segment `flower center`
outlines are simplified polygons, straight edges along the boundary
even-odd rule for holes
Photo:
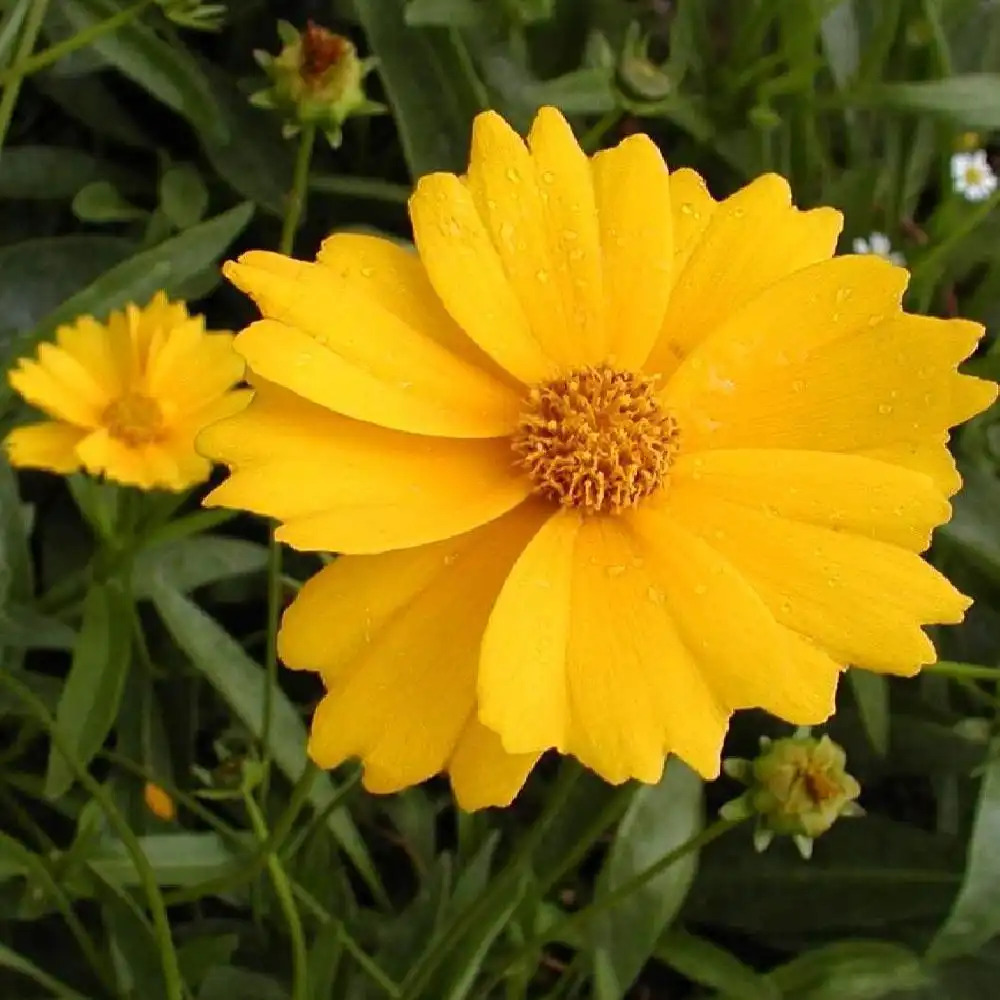
[[[978,186],[984,179],[983,171],[977,166],[973,165],[966,168],[965,175],[965,181],[968,186]]]
[[[588,366],[569,373],[566,377],[534,386],[528,395],[511,444],[519,464],[532,480],[536,494],[587,513],[616,513],[635,506],[662,485],[679,446],[679,433],[675,418],[663,408],[655,392],[654,379],[604,366]]]
[[[163,414],[157,402],[144,394],[136,393],[128,393],[106,407],[103,417],[103,421],[111,436],[131,446],[135,446],[152,442],[160,438],[163,432]]]

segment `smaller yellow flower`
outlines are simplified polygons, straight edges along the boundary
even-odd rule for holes
[[[3,444],[12,465],[69,474],[80,469],[141,489],[185,489],[207,478],[211,463],[195,451],[194,438],[203,427],[241,410],[250,394],[232,388],[243,377],[244,363],[232,348],[232,334],[206,331],[203,316],[190,316],[185,305],[158,293],[144,309],[132,304],[110,316],[104,324],[87,315],[57,330],[55,343],[41,343],[35,359],[22,358],[8,375],[9,383],[27,401],[53,419],[14,429]]]
[[[160,786],[151,782],[146,782],[144,789],[144,801],[150,812],[158,818],[166,822],[172,822],[176,817],[176,805],[170,795]]]

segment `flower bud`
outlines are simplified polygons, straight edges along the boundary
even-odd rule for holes
[[[813,840],[828,830],[842,816],[858,816],[864,813],[855,801],[861,790],[858,781],[845,771],[846,755],[842,748],[825,735],[818,739],[810,735],[808,729],[800,729],[793,736],[772,741],[766,737],[761,737],[761,752],[753,761],[730,759],[724,762],[725,772],[749,787],[744,794],[723,806],[720,814],[729,820],[757,816],[754,844],[758,851],[765,850],[775,835],[791,836],[803,857],[808,858],[812,852]]]
[[[343,123],[351,116],[379,114],[386,110],[383,104],[367,100],[362,83],[375,64],[374,59],[360,59],[353,42],[310,21],[301,34],[286,22],[279,22],[278,31],[284,46],[276,57],[264,52],[255,53],[258,62],[268,74],[272,86],[251,96],[250,101],[257,106],[279,110],[287,117],[283,133],[288,137],[297,133],[303,125],[315,126],[324,132],[333,147],[341,144]]]

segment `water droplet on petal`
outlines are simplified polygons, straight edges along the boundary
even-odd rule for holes
[[[878,412],[883,415],[887,415],[891,413],[893,408],[889,403],[883,403],[878,405]]]
[[[647,591],[647,595],[651,602],[658,605],[662,605],[665,601],[665,594],[659,589],[650,585]]]
[[[614,578],[623,575],[626,571],[626,566],[622,565],[611,565],[606,568],[607,576]]]
[[[695,584],[694,591],[696,595],[702,596],[707,593],[708,588],[704,583]]]
[[[519,183],[521,178],[518,170],[512,167],[508,167],[505,172],[507,179],[512,183]]]
[[[544,284],[548,282],[549,278],[549,273],[545,270],[538,270],[536,273],[536,277],[538,281]]]
[[[541,176],[542,181],[547,184],[551,184],[555,182],[556,178],[555,173],[550,170],[545,170]]]
[[[575,242],[578,238],[578,233],[574,230],[570,229],[566,229],[561,232],[562,239],[566,242]]]
[[[846,287],[841,287],[835,294],[835,299],[838,303],[842,303],[848,300],[853,294],[853,289]]]
[[[370,278],[375,274],[374,268],[368,266],[364,266],[360,268],[360,273],[362,277],[366,278]]]

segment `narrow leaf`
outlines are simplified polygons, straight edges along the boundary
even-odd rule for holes
[[[69,987],[11,948],[4,944],[0,943],[0,966],[10,969],[33,980],[48,991],[55,1000],[89,1000],[86,996]]]
[[[1000,932],[1000,741],[994,741],[990,748],[988,764],[983,775],[962,884],[950,913],[929,947],[928,958],[939,961],[974,952]]]
[[[866,733],[872,745],[879,754],[884,756],[888,752],[890,733],[889,689],[886,676],[855,668],[848,670],[848,677]]]
[[[905,112],[936,115],[961,128],[987,130],[1000,128],[1000,73],[973,73],[937,80],[901,83],[888,83],[866,90],[855,97],[855,104],[868,107],[883,107]]]
[[[84,603],[82,626],[75,644],[71,668],[58,703],[55,723],[72,749],[74,760],[86,766],[101,747],[115,723],[130,662],[131,648],[131,608],[129,600],[120,584],[114,581],[96,582],[91,586]],[[45,787],[46,796],[57,799],[73,785],[73,772],[61,752],[53,746],[50,751]]]
[[[259,544],[239,539],[214,536],[203,536],[176,539],[152,546],[143,550],[136,559],[133,576],[133,587],[137,597],[150,597],[157,583],[165,585],[184,593],[225,578],[245,575],[262,569],[267,562],[267,550]]]
[[[595,996],[602,1000],[616,1000],[624,996],[654,950],[657,943],[682,906],[698,865],[694,852],[682,858],[595,921],[593,928],[593,956],[595,976]],[[670,758],[659,784],[638,789],[618,829],[598,883],[597,900],[606,895],[694,836],[703,824],[702,781],[678,758]]]

